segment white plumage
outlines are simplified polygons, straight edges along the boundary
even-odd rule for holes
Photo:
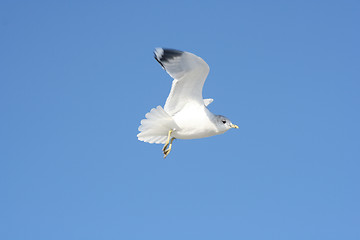
[[[174,78],[170,93],[163,108],[159,106],[153,109],[144,116],[147,118],[142,120],[139,129],[138,139],[145,142],[154,143],[164,143],[169,144],[170,137],[181,139],[190,139],[207,137],[223,133],[232,128],[238,128],[236,125],[232,124],[230,120],[223,116],[219,115],[215,115],[206,108],[214,99],[203,99],[202,94],[202,89],[207,76],[209,72],[209,67],[203,59],[191,53],[170,49],[156,48],[154,53],[156,59],[172,78]],[[170,150],[167,153],[163,148],[165,157]]]

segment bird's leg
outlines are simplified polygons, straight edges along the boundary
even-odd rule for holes
[[[171,141],[170,142],[169,147],[163,151],[164,153],[164,157],[165,159],[170,152],[172,147],[172,143],[175,138],[176,137],[172,137]]]
[[[169,130],[168,134],[168,138],[162,150],[164,153],[169,144],[170,140],[171,134],[173,130]]]

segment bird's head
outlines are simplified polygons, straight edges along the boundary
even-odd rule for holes
[[[238,126],[234,124],[227,118],[221,115],[216,115],[216,120],[215,118],[217,129],[221,132],[225,132],[230,129],[233,128],[239,128]]]

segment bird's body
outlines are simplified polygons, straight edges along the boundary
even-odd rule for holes
[[[190,104],[186,104],[180,112],[176,113],[173,117],[174,120],[180,128],[179,130],[174,132],[172,136],[179,139],[192,139],[208,137],[216,135],[222,133],[216,127],[212,120],[216,116],[210,112],[205,105]]]
[[[137,135],[139,140],[151,143],[166,143],[163,149],[165,157],[170,153],[172,141],[176,138],[179,139],[191,139],[208,137],[224,133],[231,128],[239,128],[231,123],[229,119],[220,115],[216,115],[210,112],[207,107],[213,100],[211,99],[203,99],[202,94],[202,90],[204,83],[209,71],[209,67],[203,59],[191,53],[170,49],[157,48],[155,51],[155,58],[166,71],[174,78],[171,90],[164,107],[158,106],[145,115],[146,119],[143,119],[139,128],[140,133]]]

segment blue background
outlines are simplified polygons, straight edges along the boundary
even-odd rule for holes
[[[16,239],[158,239],[360,239],[359,175],[360,145],[360,61],[359,1],[186,1],[1,1],[0,6],[0,189],[0,239]],[[216,99],[209,107],[212,112],[227,116],[241,128],[219,136],[196,140],[177,140],[169,157],[164,161],[160,145],[139,142],[136,137],[140,121],[151,108],[164,103],[171,87],[171,79],[154,59],[152,51],[156,47],[168,47],[192,52],[202,57],[211,66],[210,74],[204,88],[204,97]]]

